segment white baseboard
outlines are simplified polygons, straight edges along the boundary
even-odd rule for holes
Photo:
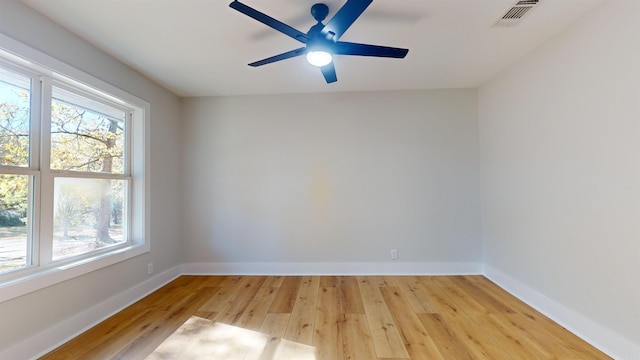
[[[181,275],[180,267],[176,267],[157,275],[127,290],[73,316],[22,341],[0,352],[0,359],[35,359],[51,351],[128,306],[171,281]]]
[[[340,275],[474,275],[483,273],[482,263],[420,263],[398,262],[386,262],[384,263],[188,263],[182,265],[183,274],[212,275]]]
[[[502,288],[584,340],[615,359],[624,360],[640,360],[640,344],[636,344],[564,305],[542,294],[536,290],[490,266],[485,264],[484,276],[491,280]]]

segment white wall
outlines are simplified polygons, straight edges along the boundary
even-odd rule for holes
[[[223,263],[213,269],[224,271],[239,263],[262,263],[267,265],[247,268],[259,272],[299,271],[306,272],[335,272],[440,271],[433,264],[462,264],[461,268],[442,266],[441,271],[480,271],[481,248],[479,218],[477,103],[475,90],[420,91],[200,98],[185,99],[183,120],[185,124],[185,172],[191,175],[186,180],[184,229],[186,262]],[[398,248],[399,260],[388,265],[390,248]],[[275,264],[304,263],[300,268],[282,268]],[[326,263],[326,267],[314,268],[313,263]],[[360,267],[344,266],[355,263],[368,263]]]
[[[482,174],[484,255],[488,274],[525,288],[559,309],[570,310],[579,328],[573,328],[605,349],[617,347],[621,358],[639,358],[640,347],[640,1],[609,1],[550,42],[535,51],[481,88],[479,92],[480,141]]]
[[[179,98],[72,34],[41,16],[16,0],[0,0],[0,32],[36,49],[73,66],[151,103],[151,162],[150,169],[151,203],[150,230],[151,252],[95,272],[4,302],[0,304],[0,358],[3,350],[12,347],[18,349],[22,341],[32,341],[22,347],[33,352],[47,350],[37,347],[47,343],[38,333],[57,326],[69,330],[74,326],[64,326],[72,321],[75,325],[86,326],[92,317],[82,319],[77,316],[108,298],[129,291],[149,278],[147,274],[147,263],[153,262],[156,273],[170,269],[181,263],[180,234],[180,180],[179,165],[180,153]],[[52,337],[64,338],[73,334],[55,333]],[[117,305],[117,301],[110,303]]]

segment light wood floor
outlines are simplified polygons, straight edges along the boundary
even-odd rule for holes
[[[202,276],[182,276],[47,355],[44,359],[152,359],[304,359],[308,360],[379,359],[610,359],[607,356],[509,294],[482,276],[415,277],[331,276],[314,277]]]

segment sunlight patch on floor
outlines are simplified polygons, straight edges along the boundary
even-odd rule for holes
[[[215,359],[238,360],[282,360],[286,359],[307,360],[316,360],[315,350],[313,346],[298,343],[266,334],[193,316],[189,319],[152,352],[146,359],[152,360],[161,359]]]

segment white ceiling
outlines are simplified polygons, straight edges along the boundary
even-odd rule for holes
[[[545,0],[515,27],[501,28],[491,26],[516,2],[511,0],[375,0],[340,40],[410,48],[406,59],[385,59],[342,55],[334,60],[339,82],[327,85],[319,70],[308,64],[303,56],[255,68],[245,64],[299,47],[300,43],[228,7],[230,0],[21,0],[27,5],[87,40],[180,96],[198,96],[410,89],[463,88],[479,86],[560,32],[604,0]],[[243,0],[242,2],[305,32],[315,23],[308,10],[317,0]],[[329,19],[346,0],[323,0],[330,8]]]

